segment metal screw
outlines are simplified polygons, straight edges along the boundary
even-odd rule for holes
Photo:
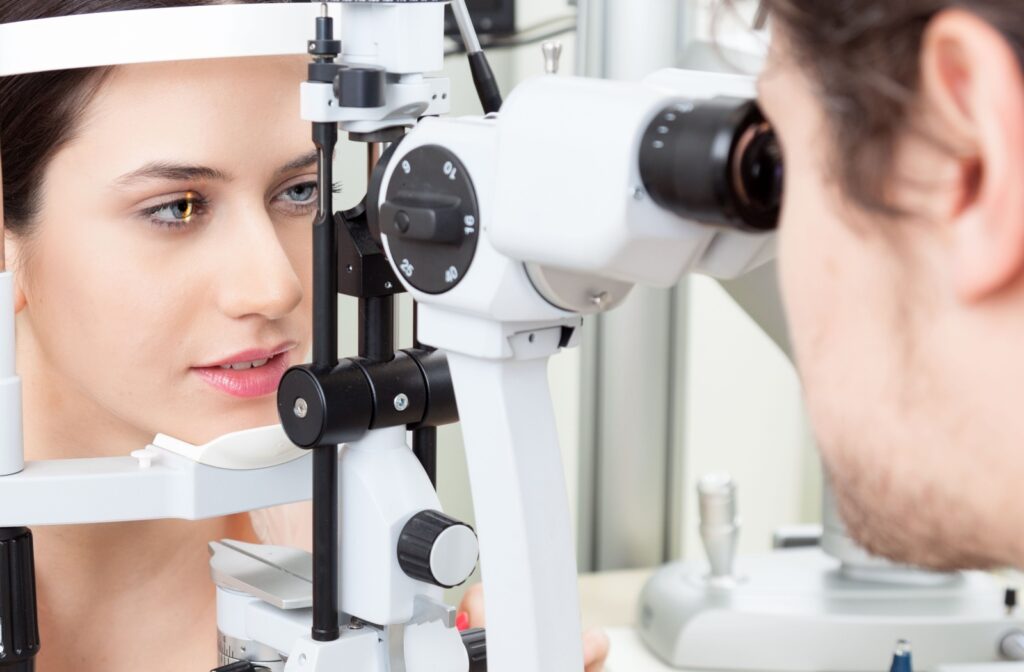
[[[406,394],[400,392],[394,399],[394,407],[397,411],[402,412],[408,408],[409,404],[409,399]]]
[[[591,301],[598,307],[603,306],[609,297],[608,292],[601,292],[591,296]]]
[[[634,200],[638,201],[642,201],[645,196],[644,190],[640,187],[636,187],[633,191],[633,196]]]
[[[295,403],[293,410],[295,416],[301,419],[306,417],[308,412],[308,405],[305,399],[301,398],[298,398]]]
[[[386,281],[384,284],[384,288],[390,291],[393,287],[393,283],[390,281]]]

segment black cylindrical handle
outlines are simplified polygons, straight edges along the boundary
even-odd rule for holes
[[[469,656],[469,672],[486,672],[487,666],[486,634],[484,628],[467,630],[461,633],[463,643]]]
[[[443,352],[418,348],[403,351],[411,357],[420,366],[427,388],[427,406],[425,414],[418,427],[439,427],[458,422],[459,418],[452,379],[446,356]]]
[[[329,373],[320,373],[316,367],[308,365],[294,367],[285,373],[278,388],[278,411],[286,434],[295,445],[308,449],[327,444],[333,445],[350,442],[361,438],[369,428],[373,417],[373,393],[363,369],[351,360],[343,360]]]
[[[486,115],[500,111],[503,103],[501,92],[496,78],[483,51],[469,53],[468,58],[472,76],[483,109]]]
[[[40,648],[35,583],[33,538],[29,528],[19,527],[15,528],[0,528],[0,670],[34,670],[33,660]]]

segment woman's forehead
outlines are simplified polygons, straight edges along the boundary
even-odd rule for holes
[[[104,80],[87,110],[80,127],[66,151],[81,160],[102,155],[104,173],[113,178],[156,164],[205,167],[237,177],[270,171],[310,152],[312,145],[308,125],[299,115],[299,86],[304,76],[304,60],[293,57],[265,57],[255,58],[119,66]]]

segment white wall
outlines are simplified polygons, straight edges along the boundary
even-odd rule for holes
[[[817,521],[821,474],[807,433],[799,381],[791,362],[716,282],[699,276],[689,283],[687,302],[689,311],[686,349],[682,472],[685,492],[689,500],[682,517],[683,556],[694,559],[703,553],[697,529],[699,521],[695,504],[696,481],[707,472],[728,471],[737,482],[743,526],[740,553],[753,553],[769,550],[773,531],[781,525]]]

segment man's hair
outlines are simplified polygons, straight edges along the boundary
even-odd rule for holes
[[[834,164],[845,193],[875,211],[896,212],[886,198],[885,182],[892,176],[886,171],[900,134],[906,130],[919,85],[920,53],[926,26],[942,10],[957,8],[976,14],[1000,31],[1018,54],[1024,57],[1024,7],[1019,0],[764,0],[764,5],[820,93],[833,137]]]

